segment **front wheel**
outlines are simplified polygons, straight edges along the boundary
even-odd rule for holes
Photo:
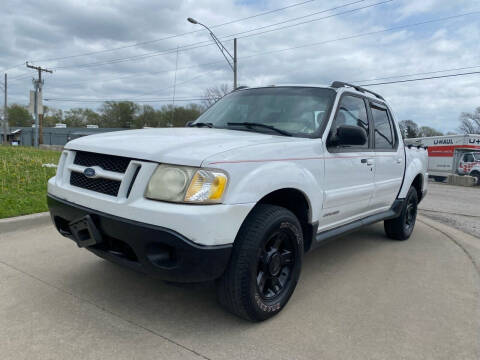
[[[295,215],[287,209],[278,206],[262,204],[254,208],[245,221],[236,237],[230,262],[225,273],[217,282],[217,296],[221,305],[236,315],[251,321],[260,321],[268,319],[276,314],[286,305],[296,286],[300,273],[303,254],[303,237],[301,225]]]
[[[407,240],[410,236],[413,231],[415,225],[417,213],[418,199],[417,191],[414,187],[410,187],[405,200],[400,216],[396,218],[384,221],[384,228],[387,235],[389,237],[396,240]]]

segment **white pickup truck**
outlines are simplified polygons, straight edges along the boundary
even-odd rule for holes
[[[418,203],[427,194],[427,153],[424,148],[404,145],[398,125],[384,98],[361,87],[335,81],[331,86],[277,86],[237,89],[219,101],[186,128],[149,129],[113,132],[80,138],[67,143],[61,156],[56,176],[48,181],[48,202],[53,222],[60,233],[101,257],[171,282],[192,282],[216,280],[219,303],[237,315],[253,321],[265,320],[277,313],[286,305],[298,282],[304,254],[333,238],[372,223],[383,221],[387,237],[398,240],[408,240],[414,228]]]

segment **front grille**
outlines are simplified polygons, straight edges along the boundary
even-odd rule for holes
[[[81,173],[73,172],[72,170],[70,178],[70,184],[78,187],[94,191],[113,196],[117,196],[120,186],[121,182],[120,181],[102,178],[89,178]]]
[[[94,166],[98,166],[105,170],[114,172],[125,173],[131,159],[124,157],[117,156],[104,154],[94,153],[89,152],[77,151],[74,161],[74,164],[83,166],[88,167]]]

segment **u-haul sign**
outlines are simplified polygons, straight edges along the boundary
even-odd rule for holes
[[[466,152],[475,152],[480,151],[480,135],[468,134],[470,135],[457,135],[407,139],[404,141],[408,144],[420,144],[428,147],[429,163],[428,170],[430,175],[439,176],[446,176],[451,173],[455,173],[458,166],[459,160],[462,154]]]

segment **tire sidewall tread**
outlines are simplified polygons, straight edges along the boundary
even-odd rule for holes
[[[253,321],[259,321],[267,319],[277,313],[285,306],[294,290],[300,274],[301,265],[303,254],[303,237],[301,225],[293,213],[283,207],[265,204],[260,204],[255,207],[242,225],[238,233],[233,246],[231,259],[225,273],[217,282],[217,294],[220,304],[240,317]],[[297,242],[296,257],[296,265],[292,276],[290,288],[275,301],[266,303],[259,295],[256,286],[256,281],[252,281],[257,275],[253,273],[256,269],[259,245],[267,235],[279,227],[287,227],[295,234]]]

